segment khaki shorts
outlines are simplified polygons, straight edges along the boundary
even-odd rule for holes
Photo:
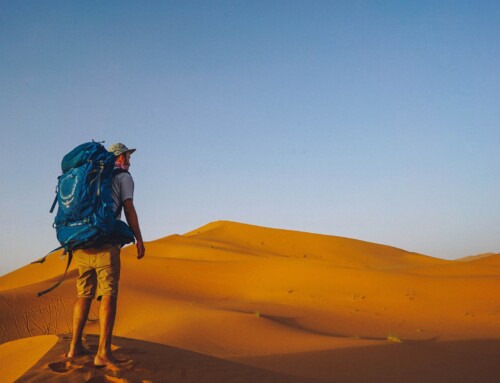
[[[118,293],[118,284],[120,276],[120,248],[115,245],[105,245],[94,249],[82,249],[74,252],[74,260],[78,266],[79,274],[77,281],[77,287],[78,297],[88,298],[101,300],[102,296],[110,296],[117,297]]]

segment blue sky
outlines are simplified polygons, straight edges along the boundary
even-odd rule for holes
[[[3,181],[1,190],[0,275],[19,267],[57,246],[50,209],[62,156],[78,144],[92,140],[105,140],[107,145],[119,141],[138,149],[132,158],[131,171],[136,182],[135,202],[146,241],[189,230],[220,219],[356,238],[450,259],[485,252],[500,252],[500,46],[500,2],[479,1],[135,1],[1,1],[0,6],[0,168]]]

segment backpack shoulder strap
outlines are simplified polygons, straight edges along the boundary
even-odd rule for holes
[[[119,168],[114,168],[112,174],[113,177],[117,175],[122,173],[126,173],[130,175],[130,172],[127,170]]]

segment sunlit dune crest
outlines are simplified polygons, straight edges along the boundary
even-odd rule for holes
[[[493,260],[495,263],[500,258],[500,254],[496,253],[484,253],[480,254],[464,257],[457,260],[468,262],[482,260],[487,259],[488,263],[489,262]]]
[[[383,245],[346,238],[262,227],[218,220],[183,235],[173,235],[147,243],[147,257],[137,261],[133,246],[123,249],[115,345],[125,356],[133,358],[136,363],[113,371],[96,371],[84,360],[66,360],[63,353],[71,327],[72,307],[76,296],[74,264],[62,286],[47,295],[37,299],[36,292],[48,287],[62,274],[65,264],[59,253],[51,254],[43,264],[31,264],[0,278],[0,343],[49,334],[59,334],[58,344],[40,361],[38,355],[29,371],[14,361],[8,370],[24,375],[20,382],[35,382],[49,376],[56,381],[80,382],[109,377],[123,381],[161,381],[162,372],[171,379],[178,373],[188,382],[226,381],[231,382],[275,381],[392,382],[492,381],[500,372],[494,357],[500,353],[500,254],[494,254],[469,260],[443,260]],[[96,344],[98,304],[94,303],[85,331],[90,349]],[[169,363],[160,363],[162,354]],[[26,346],[26,353],[34,353]]]

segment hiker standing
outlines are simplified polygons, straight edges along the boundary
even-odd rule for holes
[[[73,321],[73,334],[68,357],[74,357],[82,354],[86,351],[82,343],[83,329],[87,320],[92,300],[95,298],[101,301],[99,311],[100,333],[98,350],[94,360],[95,366],[105,366],[117,362],[111,351],[111,341],[117,306],[118,285],[120,274],[120,252],[121,246],[111,242],[74,251],[74,258],[78,264],[79,275],[77,282],[78,299],[75,303]],[[137,258],[140,259],[146,254],[137,215],[133,202],[134,182],[128,170],[130,166],[130,156],[137,149],[130,149],[120,142],[110,146],[108,151],[114,154],[116,158],[115,167],[113,172],[112,187],[113,209],[117,220],[121,219],[121,212],[124,211],[126,219],[136,237]]]

